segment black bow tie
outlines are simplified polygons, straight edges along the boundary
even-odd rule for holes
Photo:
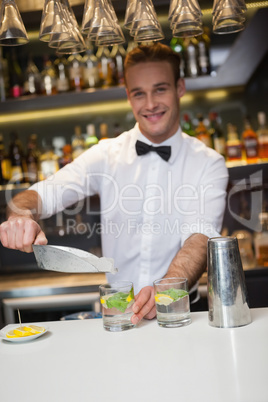
[[[146,154],[151,151],[157,152],[160,157],[166,161],[168,161],[171,155],[171,146],[160,146],[156,147],[151,145],[149,145],[141,141],[137,140],[136,145],[136,149],[137,155],[142,155]]]

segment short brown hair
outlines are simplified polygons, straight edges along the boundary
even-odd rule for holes
[[[170,64],[173,70],[175,82],[175,85],[180,78],[180,58],[179,54],[175,53],[169,46],[157,42],[152,45],[140,45],[135,48],[127,54],[124,63],[124,72],[125,84],[126,82],[126,74],[129,68],[139,63],[149,62],[153,62],[166,61]]]

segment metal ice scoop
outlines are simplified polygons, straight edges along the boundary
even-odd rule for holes
[[[111,258],[99,257],[80,249],[70,247],[50,245],[33,245],[33,249],[37,263],[39,267],[46,270],[70,273],[92,273],[90,272],[116,273],[117,269],[114,266],[114,260]]]

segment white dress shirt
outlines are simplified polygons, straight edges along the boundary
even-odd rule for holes
[[[209,237],[219,236],[224,212],[228,174],[224,159],[215,151],[205,146],[202,142],[183,133],[180,128],[171,138],[160,144],[153,144],[140,133],[138,123],[134,128],[113,139],[102,140],[48,179],[33,185],[30,189],[38,192],[43,201],[42,218],[46,218],[81,200],[90,195],[99,194],[101,202],[101,220],[100,229],[102,241],[102,252],[105,257],[112,257],[119,272],[115,275],[107,274],[108,281],[121,280],[133,281],[135,294],[144,286],[152,285],[153,281],[165,275],[173,258],[183,245],[186,239],[194,233],[201,233]],[[152,145],[171,145],[171,158],[166,162],[155,151],[137,157],[135,146],[137,139]]]

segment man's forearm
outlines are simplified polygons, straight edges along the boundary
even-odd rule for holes
[[[207,245],[208,237],[202,234],[194,234],[188,238],[181,249],[176,255],[172,261],[165,277],[183,277],[188,278],[188,285],[190,289],[201,276],[205,270],[207,265]]]
[[[41,213],[42,203],[41,199],[37,192],[30,190],[26,190],[16,195],[10,200],[8,204],[6,214],[7,212],[7,218],[11,217],[22,216],[27,216],[37,221]]]

